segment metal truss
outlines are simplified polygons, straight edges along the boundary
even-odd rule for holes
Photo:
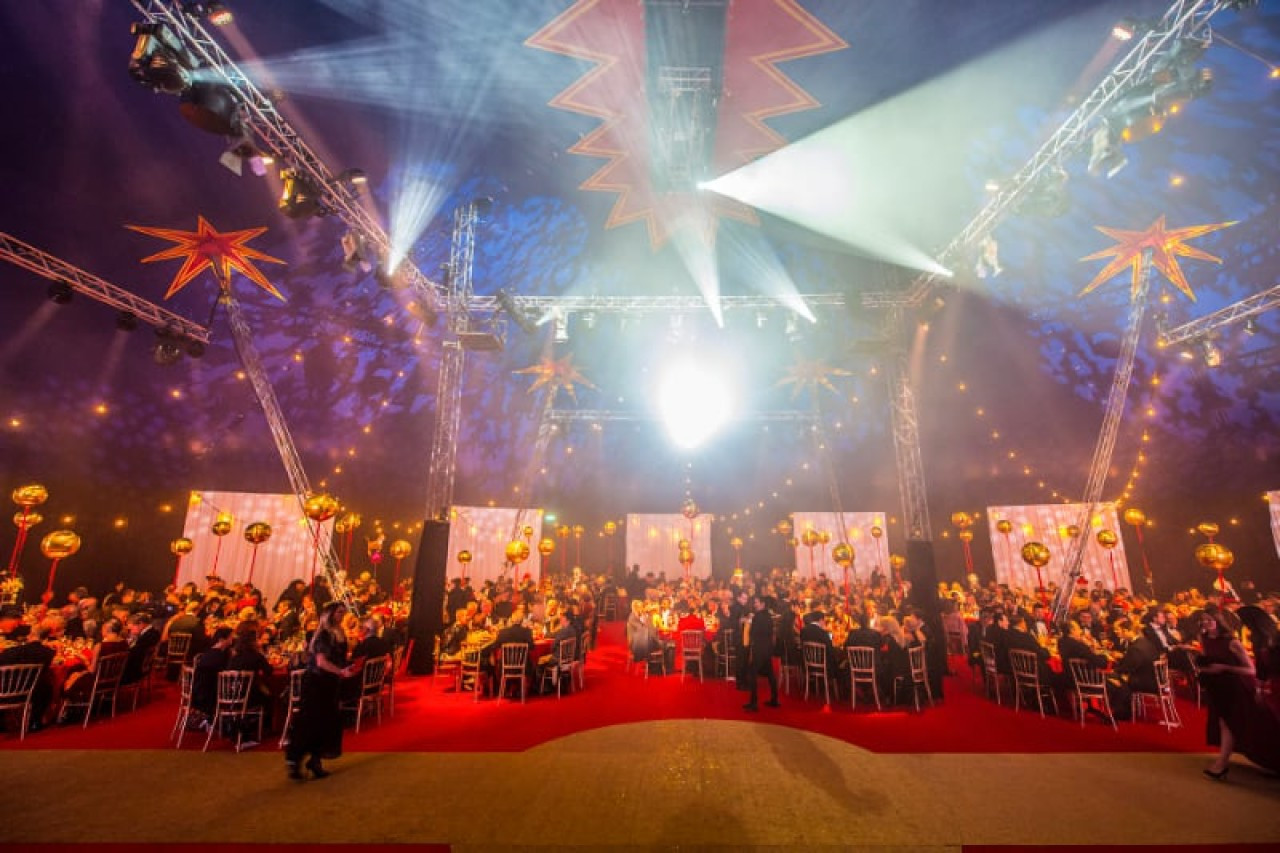
[[[1045,174],[1057,168],[1086,141],[1104,112],[1117,103],[1121,95],[1143,80],[1164,53],[1181,39],[1191,36],[1207,37],[1209,20],[1217,13],[1234,6],[1239,0],[1176,0],[1157,23],[1140,38],[1135,45],[1019,171],[1000,186],[978,213],[938,256],[939,263],[945,267],[958,264],[967,250],[982,240],[1008,212],[1018,205]],[[900,305],[919,306],[939,276],[927,273],[918,277],[903,291],[872,292],[864,294],[862,300],[864,307],[884,308]]]
[[[390,238],[380,224],[359,202],[358,191],[347,182],[339,179],[288,123],[269,98],[247,77],[198,20],[186,15],[173,3],[160,0],[130,0],[148,22],[165,24],[190,54],[200,62],[200,70],[233,89],[241,104],[245,129],[258,137],[261,147],[310,183],[323,210],[336,216],[362,236],[367,246],[375,248],[383,261],[391,255]],[[445,288],[430,280],[406,258],[397,271],[428,305],[435,307]]]
[[[452,503],[461,415],[462,377],[466,353],[461,338],[468,334],[471,320],[469,306],[472,299],[472,282],[476,225],[479,219],[478,202],[473,201],[455,210],[451,243],[448,288],[444,301],[451,338],[443,341],[437,391],[436,425],[430,450],[425,514],[427,518],[447,518]]]
[[[1204,338],[1213,331],[1280,306],[1280,284],[1268,290],[1259,293],[1200,318],[1188,322],[1169,330],[1161,329],[1158,334],[1157,345],[1162,348],[1177,345],[1185,342]]]
[[[594,311],[600,313],[634,314],[694,311],[707,307],[706,299],[699,295],[640,296],[597,296],[593,295],[529,296],[511,295],[511,301],[522,311],[533,313],[545,313],[555,309],[566,312]],[[726,311],[738,309],[771,310],[794,310],[779,297],[757,295],[719,296],[720,306]],[[811,307],[842,307],[848,302],[844,294],[834,293],[802,294],[795,297]],[[469,306],[473,313],[495,313],[502,309],[496,296],[477,296],[470,299]]]
[[[551,409],[547,414],[547,420],[554,424],[582,422],[595,423],[657,421],[660,417],[648,413],[613,410],[565,410]],[[739,416],[739,420],[770,423],[814,423],[818,416],[814,412],[799,410],[776,410],[750,413]]]
[[[888,357],[887,374],[891,413],[891,424],[905,532],[908,539],[932,539],[932,533],[920,443],[916,397],[911,380],[911,368],[907,348],[900,347]],[[890,340],[901,340],[905,334],[903,308],[892,308],[887,321]]]
[[[187,339],[207,344],[211,337],[208,329],[66,262],[4,232],[0,232],[0,258],[26,269],[46,279],[68,285],[73,291],[136,317],[139,321]]]
[[[550,416],[553,409],[557,390],[550,386],[544,393],[539,413],[538,426],[533,452],[529,457],[519,485],[519,507],[509,541],[515,541],[520,538],[528,508],[535,505],[533,485],[536,481],[536,475],[543,465],[551,439],[555,432],[555,427]]]
[[[220,302],[226,306],[237,353],[265,416],[291,486],[305,517],[305,501],[312,493],[311,486],[279,403],[253,341],[252,333],[239,305],[230,289],[228,280],[220,280]],[[332,547],[332,540],[324,549],[319,548],[320,522],[308,518],[307,522],[323,561],[325,572],[334,595],[351,611],[358,614],[358,608],[340,572],[340,564]]]
[[[1137,291],[1134,295],[1127,326],[1106,406],[1103,422],[1095,448],[1083,496],[1083,511],[1076,525],[1082,533],[1073,539],[1067,554],[1065,582],[1061,586],[1054,604],[1053,619],[1060,623],[1067,619],[1074,584],[1080,572],[1092,527],[1090,522],[1100,505],[1127,399],[1142,325],[1150,292],[1152,273],[1151,250],[1144,251]]]

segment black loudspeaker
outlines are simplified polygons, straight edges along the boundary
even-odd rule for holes
[[[409,673],[416,675],[433,674],[435,642],[443,627],[443,619],[450,526],[449,522],[426,520],[415,566],[407,636],[414,643],[408,664]]]
[[[929,640],[926,646],[926,661],[931,690],[936,701],[943,697],[943,675],[948,669],[945,636],[942,626],[936,566],[932,540],[911,539],[907,541],[906,556],[906,572],[912,585],[908,602],[919,611]]]

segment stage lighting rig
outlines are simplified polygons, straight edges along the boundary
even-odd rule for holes
[[[130,311],[122,311],[117,314],[115,325],[118,330],[128,332],[135,330],[139,323],[138,317]]]
[[[192,18],[198,20],[202,19],[207,20],[212,24],[219,27],[227,26],[233,22],[234,17],[230,9],[220,0],[208,0],[208,2],[195,2],[193,0],[179,4],[183,12]]]
[[[242,137],[233,141],[232,145],[220,156],[219,161],[224,167],[238,176],[242,175],[246,163],[254,175],[261,177],[266,175],[268,166],[273,164],[275,160],[274,155],[261,151],[248,137]]]
[[[191,86],[191,72],[197,65],[180,40],[164,22],[139,22],[132,25],[131,32],[135,37],[135,46],[129,62],[129,73],[136,81],[153,89],[171,94],[181,94]]]
[[[170,330],[165,328],[157,328],[155,332],[156,339],[152,346],[152,356],[154,363],[160,366],[168,366],[178,363],[183,358],[183,351],[181,339]]]
[[[1119,172],[1128,162],[1118,133],[1108,124],[1104,122],[1096,128],[1091,138],[1091,152],[1088,165],[1088,173],[1095,176],[1102,174],[1109,179]]]
[[[319,191],[307,178],[295,169],[283,169],[280,174],[283,186],[278,208],[284,215],[292,219],[297,219],[328,214],[328,210],[324,207]]]
[[[500,309],[505,312],[519,327],[524,332],[531,335],[536,333],[537,325],[515,301],[513,297],[504,290],[499,290],[495,295],[495,299]]]
[[[73,290],[70,285],[63,281],[56,281],[48,287],[47,294],[48,298],[56,304],[61,305],[69,304],[73,297]]]

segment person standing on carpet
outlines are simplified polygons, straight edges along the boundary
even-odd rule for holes
[[[322,758],[339,758],[342,751],[342,721],[340,709],[341,680],[353,674],[353,668],[347,665],[347,642],[343,626],[347,610],[342,601],[329,601],[322,610],[319,624],[309,644],[307,668],[303,678],[299,708],[289,733],[285,756],[289,779],[301,780],[305,778],[300,766],[304,757],[311,756],[305,765],[316,780],[331,775],[322,765]]]
[[[770,700],[766,704],[770,707],[779,707],[778,684],[773,669],[772,660],[774,647],[774,621],[772,615],[766,607],[765,599],[759,595],[755,595],[752,600],[753,611],[748,629],[749,647],[747,651],[748,660],[746,677],[749,684],[750,696],[749,702],[743,706],[744,710],[751,712],[758,711],[758,681],[760,677],[767,677],[770,689]]]

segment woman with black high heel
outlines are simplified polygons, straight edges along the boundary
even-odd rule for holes
[[[1207,737],[1209,744],[1219,746],[1219,755],[1210,767],[1204,770],[1205,775],[1216,781],[1225,781],[1233,752],[1239,752],[1256,764],[1275,772],[1280,772],[1280,719],[1271,708],[1256,698],[1256,666],[1235,635],[1226,625],[1217,610],[1206,610],[1201,617],[1203,655],[1198,660],[1200,679],[1209,710]]]
[[[319,625],[308,646],[308,661],[302,684],[300,704],[289,731],[285,755],[289,778],[299,780],[305,779],[301,765],[305,756],[311,756],[305,766],[317,780],[331,774],[323,768],[322,759],[340,757],[342,750],[342,721],[340,709],[340,688],[342,678],[352,675],[353,670],[347,663],[347,641],[342,625],[348,609],[339,601],[331,601],[322,609]]]

